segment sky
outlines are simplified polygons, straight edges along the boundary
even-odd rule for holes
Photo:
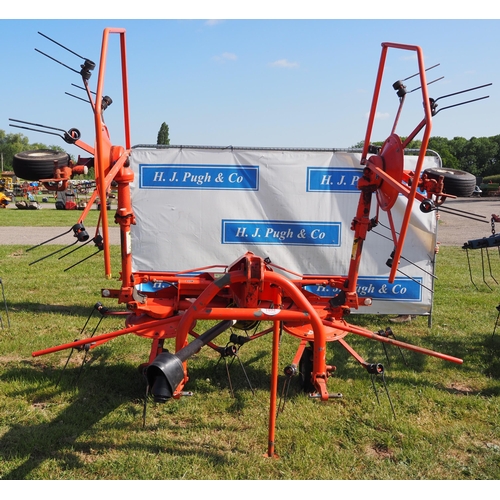
[[[169,124],[171,144],[248,147],[350,148],[364,139],[383,42],[416,45],[422,48],[427,69],[427,81],[438,80],[429,86],[429,95],[435,99],[440,98],[440,112],[434,117],[431,135],[445,137],[488,137],[500,134],[500,19],[487,20],[478,18],[433,19],[321,18],[314,9],[284,18],[272,18],[273,10],[256,11],[243,18],[223,9],[173,11],[155,20],[142,17],[156,11],[148,9],[127,13],[120,19],[79,18],[79,13],[57,16],[48,8],[39,14],[35,8],[28,20],[14,8],[14,12],[2,13],[0,24],[0,128],[8,133],[21,133],[34,142],[64,147],[70,154],[86,156],[85,152],[66,144],[59,136],[16,128],[12,119],[30,122],[63,130],[78,129],[84,142],[94,145],[94,124],[90,105],[75,97],[86,98],[78,72],[84,58],[94,61],[97,66],[89,81],[91,90],[96,90],[103,31],[106,27],[125,28],[132,144],[155,144],[161,123]],[[399,102],[391,84],[415,74],[418,70],[414,51],[389,49],[372,141],[383,141],[391,134]],[[109,43],[104,90],[114,101],[104,114],[113,145],[125,145],[118,35],[112,35]],[[408,94],[396,131],[399,135],[408,136],[423,117],[418,77],[405,80],[408,90],[416,90]],[[487,99],[445,110],[441,108],[483,96]],[[444,96],[489,83],[494,85],[456,96]],[[97,9],[100,15],[121,10]],[[36,50],[43,52],[71,68],[59,64]],[[70,52],[45,37],[50,38],[78,55]],[[58,130],[44,129],[61,135]]]

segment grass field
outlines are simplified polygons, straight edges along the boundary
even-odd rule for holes
[[[0,211],[0,225],[7,227],[72,227],[77,221],[82,211],[72,210],[57,210],[53,208],[49,208],[38,210],[29,210],[31,209],[20,210],[16,208],[7,208]],[[84,223],[89,226],[96,226],[100,211],[93,209],[89,211]]]
[[[205,348],[190,361],[190,380],[187,388],[195,395],[162,405],[149,402],[143,427],[145,383],[136,368],[148,358],[150,342],[132,335],[120,337],[86,354],[76,351],[68,361],[68,350],[33,359],[30,352],[82,338],[82,328],[100,295],[100,288],[120,285],[105,279],[99,254],[67,273],[57,260],[46,259],[31,267],[29,263],[48,252],[46,248],[27,253],[23,247],[0,245],[0,271],[9,315],[0,299],[0,315],[4,324],[0,331],[0,478],[5,479],[60,479],[311,480],[437,480],[500,479],[500,331],[492,335],[498,313],[499,286],[489,281],[493,291],[478,279],[478,290],[470,283],[465,255],[460,248],[444,247],[439,254],[432,329],[424,318],[393,327],[397,339],[465,359],[461,366],[388,346],[386,358],[382,345],[350,334],[347,340],[366,360],[385,364],[385,381],[397,417],[392,412],[382,379],[375,379],[379,404],[369,375],[338,344],[328,344],[327,362],[338,367],[328,384],[330,392],[342,392],[343,398],[324,403],[309,399],[294,382],[276,426],[276,449],[280,459],[266,459],[271,339],[268,335],[242,347],[239,356],[254,389],[253,394],[237,361],[229,367],[235,397],[231,396],[225,365],[214,351]],[[355,315],[351,321],[376,331],[389,325],[386,316]],[[280,370],[292,360],[298,341],[285,334],[280,347]],[[123,327],[122,320],[109,318],[100,323],[98,334]],[[493,274],[500,278],[500,258],[492,259]],[[113,248],[113,269],[119,269],[119,249]],[[95,315],[89,320],[87,332],[97,327]],[[224,345],[224,335],[216,343]],[[116,309],[115,303],[104,304]]]

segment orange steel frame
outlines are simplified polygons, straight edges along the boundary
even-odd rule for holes
[[[103,291],[103,297],[116,299],[129,310],[124,329],[34,352],[33,357],[85,345],[93,348],[116,337],[133,333],[151,340],[151,352],[146,366],[150,365],[163,350],[163,339],[175,339],[176,353],[188,346],[188,335],[200,338],[195,331],[196,321],[207,320],[252,322],[261,321],[272,322],[272,327],[254,336],[271,333],[273,337],[267,457],[275,457],[275,421],[277,412],[279,339],[282,330],[299,339],[301,343],[291,366],[296,366],[307,344],[313,348],[313,364],[311,381],[317,391],[310,395],[324,401],[332,397],[327,388],[327,380],[334,368],[326,364],[326,344],[337,340],[365,369],[370,365],[347,344],[345,337],[351,333],[456,363],[461,364],[461,359],[391,339],[345,322],[350,310],[371,304],[371,299],[359,298],[356,292],[359,266],[364,242],[374,223],[370,216],[373,193],[377,199],[377,206],[388,213],[395,247],[389,281],[394,281],[409,222],[414,199],[422,202],[429,198],[438,203],[443,203],[442,182],[431,181],[420,175],[431,131],[432,111],[428,97],[422,50],[417,46],[388,43],[382,43],[382,51],[362,156],[363,174],[359,181],[360,199],[352,224],[354,239],[348,275],[301,276],[270,264],[249,251],[230,265],[216,265],[179,272],[136,272],[132,270],[131,226],[136,224],[129,189],[134,176],[129,164],[131,149],[125,35],[125,29],[108,28],[104,30],[96,96],[94,100],[84,77],[84,83],[94,113],[96,138],[95,149],[79,140],[75,144],[95,157],[96,196],[104,200],[113,180],[118,184],[117,209],[114,220],[120,226],[121,242],[121,288]],[[391,48],[415,52],[417,56],[425,117],[403,143],[396,133],[397,118],[390,136],[377,153],[369,155],[368,149],[378,101],[387,52]],[[113,146],[102,116],[102,102],[109,36],[118,34],[120,39],[125,137],[125,147]],[[423,129],[423,138],[415,172],[403,170],[404,148]],[[111,278],[111,266],[106,202],[102,202],[99,224],[102,230],[105,274]],[[396,231],[390,211],[400,193],[408,200],[401,227]],[[341,291],[333,300],[322,298],[306,290],[309,285],[330,286]],[[165,282],[171,285],[154,293],[137,292],[138,284]],[[173,392],[173,398],[180,398],[188,379],[187,360],[182,360],[184,376]],[[77,222],[83,223],[91,203]],[[285,271],[294,277],[289,278],[275,270]],[[400,99],[399,117],[405,96]],[[426,190],[427,196],[419,192],[418,188]]]

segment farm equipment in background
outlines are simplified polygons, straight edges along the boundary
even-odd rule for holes
[[[114,219],[121,229],[121,287],[102,290],[102,297],[125,305],[126,311],[113,312],[99,303],[94,307],[102,316],[125,315],[125,327],[120,330],[90,337],[34,352],[33,357],[70,349],[83,349],[87,352],[119,336],[135,334],[151,341],[150,356],[141,368],[148,387],[146,393],[160,403],[187,395],[188,360],[205,345],[214,350],[223,358],[235,356],[242,345],[268,334],[272,336],[271,381],[267,457],[275,457],[275,426],[277,413],[280,337],[284,332],[296,338],[299,344],[294,358],[285,370],[286,380],[299,374],[311,398],[325,401],[342,396],[328,391],[327,382],[335,368],[326,363],[327,342],[338,342],[372,376],[384,376],[384,365],[366,361],[347,343],[346,336],[352,334],[458,364],[462,363],[461,359],[396,340],[391,330],[374,332],[346,322],[350,310],[372,305],[372,298],[359,296],[357,290],[359,268],[366,236],[377,225],[380,210],[388,214],[394,248],[386,262],[390,269],[389,282],[394,281],[402,255],[414,201],[419,202],[422,212],[429,213],[438,209],[451,195],[444,193],[442,176],[432,178],[421,171],[431,131],[432,117],[437,114],[437,99],[430,99],[422,49],[417,46],[383,42],[379,66],[361,160],[362,174],[357,186],[360,192],[358,206],[351,225],[354,236],[348,274],[302,275],[247,251],[232,263],[171,272],[162,271],[142,272],[133,270],[132,261],[131,230],[136,221],[130,191],[134,176],[129,164],[131,150],[125,29],[108,28],[104,30],[96,93],[90,91],[89,80],[96,64],[85,58],[79,72],[95,119],[95,148],[83,143],[76,128],[60,136],[67,142],[75,145],[94,156],[96,187],[93,198],[105,199],[113,181],[117,187],[117,208]],[[408,92],[403,79],[393,85],[400,103],[391,134],[380,148],[371,145],[370,141],[378,104],[387,53],[390,49],[408,51],[417,58],[420,95],[423,106],[423,118],[404,140],[395,132]],[[109,37],[116,34],[120,37],[121,67],[125,137],[125,146],[113,146],[102,116],[112,100],[103,94]],[[102,204],[96,235],[103,253],[105,276],[112,277],[108,231],[108,207]],[[40,179],[47,188],[62,187],[75,170],[70,163],[61,169],[61,159],[54,159],[53,175],[45,172]],[[404,169],[404,150],[420,131],[423,135],[415,171]],[[77,241],[86,243],[89,238],[84,226],[88,206],[72,229]],[[391,212],[399,196],[406,198],[407,202],[401,226],[397,227]],[[213,341],[222,333],[233,328],[245,331],[245,335],[232,334],[230,346],[217,346]],[[336,292],[328,299],[310,291],[312,286],[328,287]],[[174,339],[175,351],[170,353],[165,346],[166,339]],[[205,320],[214,320],[216,324],[203,332]],[[371,218],[372,204],[376,209],[376,216]]]
[[[12,201],[11,197],[9,196],[4,192],[0,191],[0,208],[6,208],[8,204]]]

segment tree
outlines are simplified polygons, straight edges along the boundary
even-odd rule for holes
[[[478,177],[485,177],[500,176],[500,135],[489,137],[473,137],[469,139],[458,136],[451,139],[435,136],[429,139],[428,149],[435,151],[440,155],[444,168],[462,170],[470,173]],[[414,140],[408,145],[408,149],[419,148],[422,142],[418,140]],[[355,148],[363,148],[364,141],[360,141],[352,147]],[[373,142],[373,145],[381,146],[384,142]],[[404,137],[400,137],[403,142]]]
[[[495,160],[495,158],[498,153],[498,144],[489,138],[483,137],[480,138],[472,137],[467,144],[466,152],[464,160],[464,169],[474,174],[474,175],[482,177],[496,173],[497,167]]]
[[[437,152],[441,158],[443,167],[449,169],[460,169],[459,161],[453,152],[452,142],[446,138],[437,136],[429,138],[428,149],[432,150]]]
[[[11,133],[7,134],[4,130],[0,130],[0,153],[2,153],[3,165],[4,170],[12,170],[12,163],[14,155],[23,151],[39,149],[50,149],[60,151],[64,151],[64,149],[58,146],[47,146],[41,143],[29,143],[29,138],[20,133]]]
[[[157,145],[170,145],[169,133],[169,129],[168,125],[164,122],[163,122],[159,130],[157,138]]]
[[[4,130],[0,130],[0,152],[2,153],[3,161],[3,166],[4,170],[11,170],[12,166],[12,160],[14,155],[24,150],[29,150],[29,139],[20,133],[16,134],[6,134]]]
[[[421,145],[421,141],[419,140],[412,140],[406,147],[406,149],[419,149]],[[363,149],[364,145],[364,140],[357,142],[354,146],[351,147],[354,149]],[[375,141],[370,143],[373,144],[371,145],[382,147],[385,141]],[[401,136],[400,138],[403,143],[406,139],[406,137]]]

